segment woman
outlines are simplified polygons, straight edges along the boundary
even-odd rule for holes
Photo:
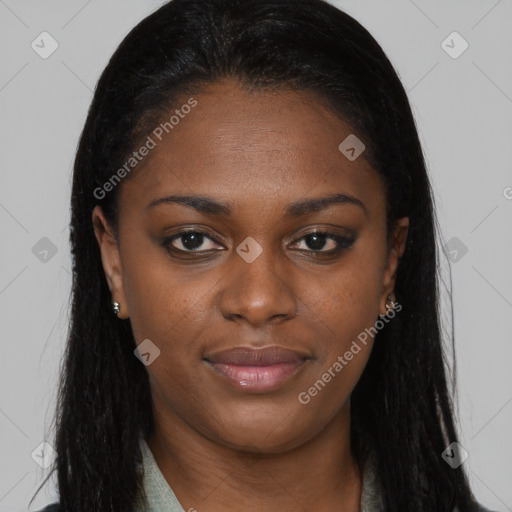
[[[436,235],[431,189],[408,99],[392,66],[372,36],[352,18],[321,0],[172,0],[132,29],[113,56],[99,81],[77,152],[72,197],[73,309],[57,417],[56,466],[61,511],[335,511],[480,511],[464,474],[446,379],[438,314]]]

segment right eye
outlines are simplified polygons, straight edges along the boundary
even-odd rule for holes
[[[189,253],[202,253],[214,250],[219,250],[214,247],[209,247],[197,250],[203,247],[206,241],[216,242],[210,235],[204,232],[195,230],[188,231],[183,231],[172,236],[166,239],[163,244],[165,246],[170,250]],[[219,245],[215,243],[212,245]]]

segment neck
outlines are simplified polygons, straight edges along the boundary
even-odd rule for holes
[[[185,510],[195,511],[226,512],[232,511],[257,512],[272,510],[287,512],[301,510],[359,512],[362,484],[360,471],[350,453],[350,409],[347,403],[324,429],[310,440],[293,449],[278,453],[265,453],[228,447],[199,433],[167,409],[164,414],[158,413],[163,409],[155,407],[155,430],[147,440],[161,472]]]

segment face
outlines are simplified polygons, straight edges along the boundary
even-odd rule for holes
[[[159,141],[143,163],[144,167],[120,185],[117,242],[99,207],[94,210],[93,221],[112,298],[121,304],[120,318],[129,318],[137,344],[150,339],[148,367],[156,417],[183,425],[224,446],[274,452],[291,449],[315,437],[334,417],[348,417],[350,395],[362,373],[373,346],[371,335],[363,344],[361,333],[374,326],[379,314],[386,313],[386,298],[393,290],[398,259],[404,247],[408,221],[401,218],[386,245],[386,199],[382,180],[362,155],[351,162],[337,147],[353,131],[311,94],[287,91],[248,93],[232,82],[215,83],[194,97],[198,104]]]

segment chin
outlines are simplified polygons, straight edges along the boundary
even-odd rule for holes
[[[291,414],[282,408],[277,411],[270,411],[262,415],[262,411],[242,412],[238,415],[230,414],[221,419],[215,425],[218,430],[219,424],[225,427],[221,430],[216,432],[217,442],[233,449],[254,453],[278,454],[291,450],[306,442],[313,436],[315,431],[320,431],[322,427],[309,424],[304,422],[304,414],[301,419],[298,414]]]

